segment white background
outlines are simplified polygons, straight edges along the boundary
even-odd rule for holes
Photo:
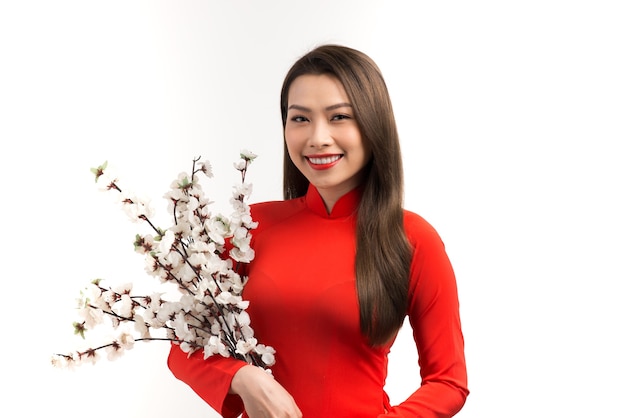
[[[54,1],[1,1],[0,6],[0,95],[2,270],[2,354],[0,409],[1,416],[128,417],[213,417],[208,407],[166,370],[167,344],[141,344],[121,359],[67,372],[50,367],[50,353],[73,349],[74,300],[82,286],[97,276],[115,282],[143,279],[142,258],[132,253],[132,239],[141,226],[129,223],[108,195],[98,192],[88,169],[107,160],[116,166],[125,186],[150,196],[162,215],[166,208],[160,198],[179,171],[188,170],[192,158],[199,155],[213,161],[217,178],[207,192],[215,201],[226,202],[237,175],[230,167],[243,147],[260,154],[249,175],[255,187],[252,201],[280,199],[282,149],[278,94],[284,74],[295,59],[317,44],[335,42],[361,49],[375,59],[385,74],[395,107],[403,147],[407,187],[406,207],[426,217],[442,234],[458,276],[471,394],[459,417],[623,417],[626,332],[622,284],[626,276],[626,163],[626,12],[622,1],[329,1]],[[403,331],[391,356],[389,392],[396,403],[419,385],[414,349]]]

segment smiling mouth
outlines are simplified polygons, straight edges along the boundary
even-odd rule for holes
[[[307,160],[311,163],[317,165],[326,165],[331,164],[337,161],[341,158],[342,158],[342,155],[332,155],[334,156],[314,157],[307,157]]]

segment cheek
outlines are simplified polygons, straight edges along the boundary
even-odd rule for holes
[[[358,155],[367,162],[370,158],[372,154],[371,149],[365,142],[360,134],[361,133],[352,133],[350,140],[350,147],[356,155]]]
[[[287,150],[288,154],[290,158],[294,164],[298,165],[299,161],[300,150],[299,149],[294,142],[292,137],[287,137],[289,136],[285,135],[285,143]]]
[[[293,130],[285,129],[284,133],[285,143],[290,155],[297,153],[299,153],[302,147],[302,141],[299,135],[295,132]]]

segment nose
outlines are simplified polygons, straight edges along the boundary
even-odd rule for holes
[[[311,124],[311,129],[308,143],[310,147],[316,148],[320,148],[325,147],[330,145],[333,141],[331,132],[328,125],[325,121],[316,121]]]

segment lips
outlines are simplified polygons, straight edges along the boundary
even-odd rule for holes
[[[308,163],[313,169],[322,170],[330,168],[337,164],[344,155],[338,154],[334,154],[332,155],[319,155],[305,157]]]

